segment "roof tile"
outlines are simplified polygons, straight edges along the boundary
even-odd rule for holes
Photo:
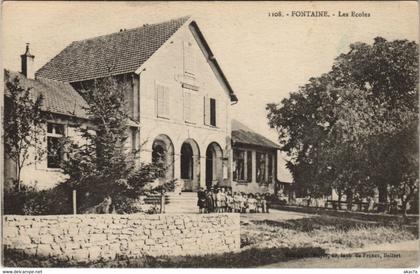
[[[263,147],[276,149],[280,149],[280,146],[263,136],[253,131],[238,121],[234,119],[232,119],[232,140],[234,144],[238,143]]]
[[[82,118],[87,118],[86,108],[88,107],[87,103],[77,91],[68,83],[43,78],[39,78],[35,80],[28,79],[23,75],[21,73],[9,71],[9,77],[18,77],[22,85],[27,88],[32,88],[34,97],[42,94],[44,98],[42,104],[42,110],[48,112],[49,112]]]

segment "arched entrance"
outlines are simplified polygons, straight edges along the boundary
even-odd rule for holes
[[[174,179],[174,148],[170,138],[166,135],[160,134],[162,135],[157,136],[154,141],[152,147],[152,162],[156,164],[161,165],[165,169],[164,173],[166,179]]]
[[[217,184],[221,184],[223,180],[223,153],[221,148],[219,144],[218,144],[214,142],[208,145],[206,152],[206,184],[207,188],[209,188]]]
[[[197,190],[199,186],[200,170],[200,154],[198,146],[196,142],[192,139],[188,139],[181,145],[180,160],[180,171],[181,177],[184,181],[184,190],[189,191],[193,191]]]

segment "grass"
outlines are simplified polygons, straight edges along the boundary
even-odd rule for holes
[[[394,223],[387,224],[340,218],[322,215],[310,216],[312,217],[287,220],[276,220],[270,219],[241,221],[241,243],[243,248],[278,248],[287,247],[291,248],[314,247],[319,247],[325,250],[330,251],[340,250],[352,248],[362,248],[368,245],[388,243],[392,243],[418,239],[418,234],[417,229],[408,229],[407,227]]]

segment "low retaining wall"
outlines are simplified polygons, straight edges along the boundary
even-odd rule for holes
[[[107,214],[40,216],[22,216],[12,215],[4,216],[3,225],[3,243],[5,247],[20,250],[28,254],[43,256],[48,256],[79,261],[95,261],[99,259],[113,259],[118,255],[136,258],[146,255],[154,256],[201,255],[238,251],[240,247],[240,221],[239,214],[179,214],[167,215],[163,214],[153,215],[138,214],[122,215]]]

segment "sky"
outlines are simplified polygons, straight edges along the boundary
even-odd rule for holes
[[[268,127],[265,107],[267,103],[274,102],[278,103],[307,82],[310,77],[315,77],[328,72],[337,56],[348,51],[350,43],[359,42],[372,43],[374,37],[381,36],[388,40],[399,39],[406,39],[418,41],[418,7],[416,2],[219,2],[81,2],[7,2],[2,4],[2,56],[3,68],[20,71],[20,56],[24,51],[25,43],[31,43],[31,53],[35,55],[35,65],[38,69],[73,41],[116,32],[123,28],[129,29],[191,14],[197,22],[227,78],[239,99],[238,104],[232,106],[232,116],[250,128],[273,140],[277,139],[276,132]],[[327,10],[332,17],[311,18],[289,17],[284,14],[306,10]],[[351,13],[351,11],[369,13],[371,17],[338,17],[338,11]],[[269,13],[281,11],[284,17],[269,17]]]

